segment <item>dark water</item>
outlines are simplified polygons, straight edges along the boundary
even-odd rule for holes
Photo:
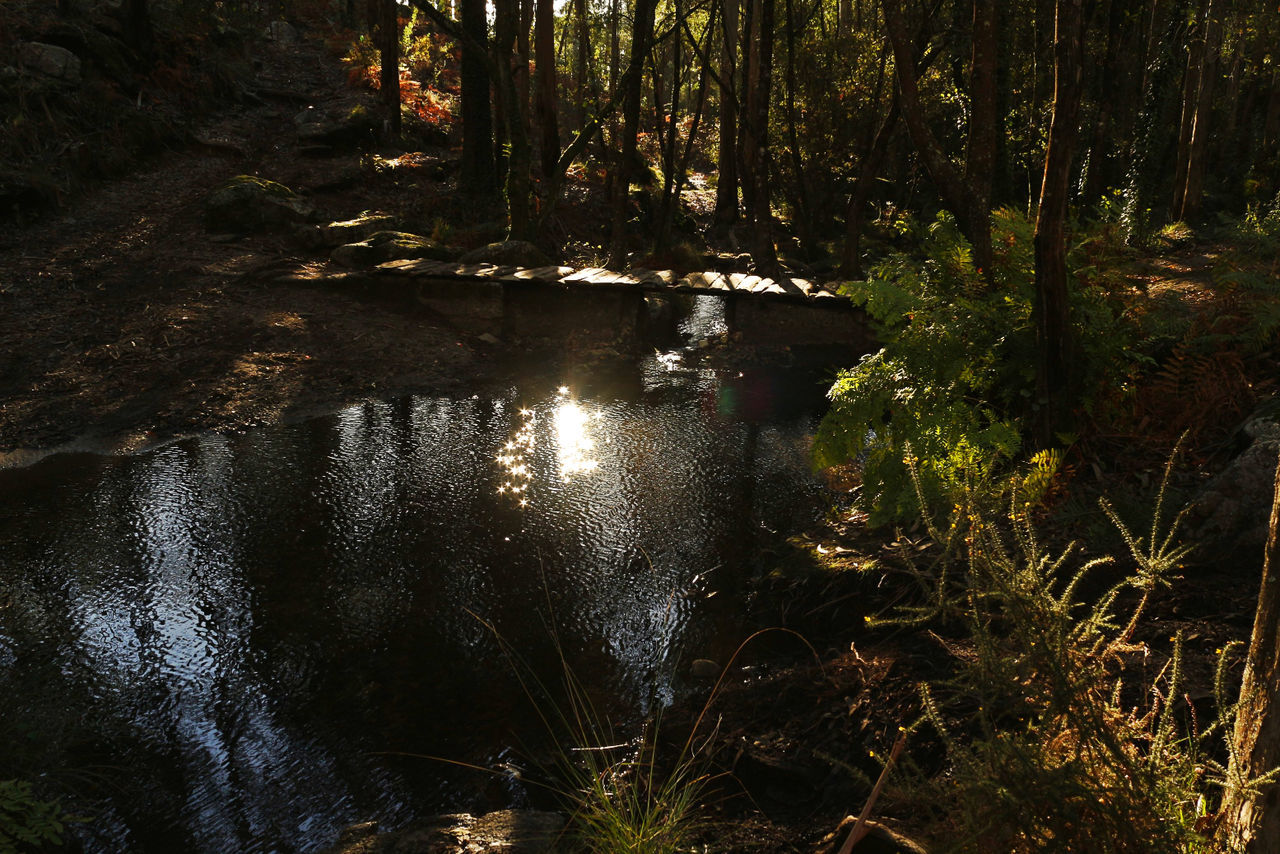
[[[302,851],[329,843],[347,823],[375,818],[390,827],[424,813],[518,805],[527,795],[518,782],[396,752],[440,756],[491,767],[515,760],[544,733],[490,627],[549,683],[559,669],[554,636],[573,670],[618,720],[636,719],[676,695],[692,658],[725,659],[743,636],[740,586],[761,567],[760,550],[821,511],[821,495],[808,473],[808,444],[824,388],[818,378],[785,373],[725,375],[657,357],[637,367],[545,376],[468,399],[419,397],[368,403],[307,423],[189,439],[130,458],[60,455],[0,477],[0,776],[49,774],[55,788],[76,793],[95,819],[79,831],[91,851]]]

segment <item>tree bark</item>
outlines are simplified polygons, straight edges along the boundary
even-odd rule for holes
[[[380,72],[380,94],[382,103],[387,115],[388,126],[392,135],[399,135],[401,128],[401,106],[399,68],[400,52],[400,35],[398,23],[398,7],[397,0],[381,0],[379,5],[378,40],[381,67]]]
[[[683,39],[678,29],[674,34],[671,46],[671,65],[672,71],[670,105],[665,117],[665,126],[661,121],[657,127],[666,129],[665,141],[659,134],[659,139],[663,141],[663,188],[659,207],[655,240],[655,248],[662,250],[667,248],[674,211],[679,204],[677,184],[677,146],[679,134],[680,91],[682,84],[682,54],[681,47]],[[684,11],[680,0],[673,0],[673,14],[677,20],[683,20]]]
[[[1182,105],[1173,183],[1174,193],[1170,209],[1170,218],[1177,220],[1183,207],[1195,114],[1199,99],[1206,44],[1206,23],[1211,0],[1200,0],[1195,24],[1196,36],[1190,47],[1183,82]]]
[[[528,134],[528,118],[524,108],[525,100],[520,93],[516,77],[511,66],[521,15],[519,0],[495,0],[495,45],[498,97],[507,133],[509,154],[506,159],[506,190],[509,224],[508,238],[513,239],[532,240],[534,225],[530,201],[530,171],[531,161]]]
[[[865,222],[865,210],[872,183],[880,171],[888,145],[899,119],[899,101],[894,97],[888,114],[883,120],[868,150],[860,163],[859,174],[849,200],[846,217],[846,238],[839,273],[852,278],[861,278],[864,274],[861,262],[860,240]]]
[[[494,192],[497,187],[494,158],[490,83],[484,55],[477,55],[481,46],[487,48],[488,34],[485,0],[460,0],[461,26],[475,44],[463,43],[461,50],[461,67],[460,71],[462,126],[462,154],[460,180],[464,190],[482,195]]]
[[[1233,737],[1235,761],[1227,779],[1238,784],[1226,790],[1218,834],[1226,850],[1243,854],[1268,854],[1280,847],[1280,784],[1270,784],[1259,793],[1250,793],[1237,783],[1253,779],[1280,765],[1280,537],[1280,468],[1278,464],[1260,592],[1236,715]]]
[[[1215,129],[1211,128],[1220,48],[1221,26],[1218,4],[1210,0],[1205,15],[1205,33],[1198,79],[1186,166],[1186,181],[1177,218],[1184,221],[1191,221],[1197,217],[1201,200],[1210,136]]]
[[[989,203],[991,169],[994,164],[994,128],[976,128],[978,113],[994,113],[994,65],[988,75],[987,66],[994,61],[994,22],[985,18],[995,12],[993,0],[975,0],[974,56],[982,67],[974,67],[974,84],[991,86],[990,93],[973,92],[975,114],[970,129],[969,155],[975,159],[962,174],[951,162],[928,126],[920,99],[913,52],[901,11],[900,0],[881,0],[886,26],[893,51],[903,118],[914,145],[943,201],[955,216],[960,229],[972,246],[975,265],[990,279],[992,255]],[[984,17],[979,21],[979,9]]]
[[[723,42],[720,66],[719,105],[720,109],[717,166],[718,171],[714,223],[723,226],[730,225],[737,220],[739,211],[737,157],[737,97],[733,84],[737,71],[738,0],[722,0],[723,18]]]
[[[815,248],[814,229],[814,216],[797,125],[796,92],[797,87],[795,54],[796,50],[796,23],[792,0],[785,0],[787,51],[785,78],[785,101],[790,159],[796,185],[796,214],[795,221],[797,236],[802,247],[807,251]]]
[[[589,89],[589,40],[590,36],[587,9],[587,0],[573,0],[573,5],[577,36],[576,53],[576,108],[578,120],[578,130],[584,129],[589,121],[586,106]]]
[[[775,11],[775,0],[759,0],[759,37],[755,53],[756,57],[755,102],[751,117],[753,145],[753,164],[749,176],[753,189],[748,212],[752,222],[752,255],[757,274],[766,278],[780,279],[781,275],[773,239],[771,200],[769,135],[769,113],[772,78]]]
[[[613,180],[612,219],[609,266],[615,269],[624,269],[627,262],[626,226],[632,163],[637,159],[637,138],[641,100],[641,72],[644,58],[649,52],[652,42],[657,0],[637,0],[634,14],[631,53],[628,70],[621,82],[623,89],[623,128],[620,153]]]
[[[1054,102],[1034,239],[1036,295],[1033,310],[1037,336],[1037,394],[1040,406],[1033,421],[1036,444],[1047,449],[1055,443],[1055,432],[1063,428],[1076,394],[1066,259],[1066,223],[1072,154],[1077,136],[1077,120],[1082,84],[1082,0],[1057,0],[1054,42]]]
[[[560,144],[557,117],[557,95],[554,33],[554,0],[536,0],[535,39],[537,85],[535,106],[540,134],[540,164],[544,183],[557,181],[556,166],[560,153]],[[557,189],[549,186],[543,195],[554,195]]]

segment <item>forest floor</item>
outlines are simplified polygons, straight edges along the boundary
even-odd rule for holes
[[[261,64],[276,95],[210,117],[194,136],[214,143],[188,145],[148,158],[131,176],[98,184],[54,215],[22,227],[10,224],[0,232],[0,384],[7,390],[0,404],[0,461],[19,462],[36,451],[73,443],[128,450],[160,439],[202,430],[225,430],[332,409],[369,396],[429,390],[443,392],[474,384],[486,374],[485,345],[392,306],[366,302],[330,290],[268,283],[269,276],[322,260],[280,234],[251,234],[230,241],[207,233],[202,204],[212,190],[238,174],[260,174],[298,187],[335,186],[321,201],[339,220],[379,206],[361,187],[358,152],[330,158],[302,158],[297,155],[293,118],[305,104],[349,98],[341,70],[323,59],[320,45],[304,42],[290,45],[267,43]],[[384,194],[413,191],[387,184]]]
[[[253,234],[231,239],[207,232],[202,204],[212,190],[236,174],[256,174],[301,190],[335,220],[400,207],[409,196],[433,218],[450,216],[450,186],[428,176],[369,181],[358,151],[309,157],[293,131],[295,114],[308,105],[321,109],[354,103],[345,74],[318,40],[263,45],[257,89],[265,94],[205,119],[191,143],[151,156],[124,178],[101,182],[45,219],[0,227],[0,465],[21,464],[66,446],[129,451],[190,432],[231,430],[328,411],[369,397],[467,391],[495,377],[495,345],[407,310],[323,288],[274,281],[282,271],[325,268],[326,258],[281,234]],[[867,746],[883,751],[918,712],[916,683],[936,676],[941,638],[923,633],[893,632],[850,645],[850,629],[888,599],[866,594],[868,580],[799,571],[775,582],[762,620],[805,630],[823,661],[782,666],[767,678],[728,688],[716,700],[722,763],[748,797],[725,791],[709,841],[717,851],[808,851],[848,813],[857,813],[867,790],[859,774],[873,778],[880,768]],[[1184,628],[1202,654],[1190,667],[1203,687],[1212,650],[1248,634],[1254,567],[1243,567],[1237,584],[1201,577],[1161,601],[1146,634],[1154,638]],[[819,546],[850,566],[928,548],[913,533],[871,540],[850,519],[807,536],[787,560],[808,561]],[[1199,299],[1213,249],[1190,247],[1147,264],[1144,286],[1149,294],[1177,293],[1190,302]],[[910,803],[899,802],[889,808],[908,828],[912,823]],[[485,237],[484,212],[472,212],[473,242]],[[594,212],[569,206],[564,218],[597,219]]]

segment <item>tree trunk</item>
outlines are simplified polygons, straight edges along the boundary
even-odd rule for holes
[[[1123,37],[1126,12],[1122,0],[1110,0],[1107,12],[1107,32],[1102,73],[1095,75],[1094,100],[1098,107],[1088,148],[1088,168],[1083,180],[1082,199],[1084,204],[1091,205],[1098,202],[1107,186],[1108,171],[1107,167],[1112,146],[1111,122],[1116,100],[1115,90],[1123,90],[1124,73],[1121,65],[1120,44]]]
[[[989,200],[991,171],[994,161],[994,131],[975,127],[980,103],[982,112],[994,111],[994,65],[989,75],[986,67],[994,58],[994,22],[987,22],[985,15],[994,15],[994,0],[977,0],[975,7],[975,55],[981,67],[974,67],[974,82],[980,86],[990,85],[991,92],[974,92],[973,97],[975,113],[968,150],[973,161],[962,175],[946,155],[928,125],[920,99],[915,69],[915,59],[902,17],[899,0],[882,0],[886,28],[892,45],[903,118],[914,145],[943,201],[955,216],[960,229],[972,246],[975,265],[990,278],[992,256]],[[978,22],[979,8],[983,10],[983,20]]]
[[[1220,815],[1219,835],[1227,850],[1244,854],[1268,854],[1280,847],[1280,785],[1272,783],[1255,795],[1240,786],[1280,765],[1280,536],[1280,469],[1278,465],[1258,602],[1236,715],[1233,739],[1235,761],[1228,775],[1229,785]]]
[[[681,24],[687,35],[693,48],[701,56],[701,64],[697,94],[683,153],[676,166],[671,208],[677,210],[693,153],[701,121],[705,111],[707,92],[711,66],[711,49],[718,25],[717,16],[717,7],[713,6],[710,11],[707,27],[704,36],[705,44],[699,53],[697,41],[688,27],[687,17],[681,19]],[[669,231],[672,224],[669,218],[664,225]]]
[[[620,52],[620,0],[610,0],[609,26],[610,30],[608,80],[609,91],[612,98],[616,100],[620,99]],[[615,111],[610,120],[607,149],[609,168],[606,175],[605,194],[607,198],[613,199],[613,184],[620,168],[621,132],[619,121],[619,111]]]
[[[748,219],[755,208],[754,196],[756,188],[753,171],[756,160],[755,118],[758,112],[758,90],[760,43],[759,23],[760,19],[760,0],[747,0],[743,8],[742,53],[744,99],[741,104],[742,108],[738,144],[738,162],[743,204]]]
[[[1203,64],[1205,11],[1209,0],[1200,0],[1199,12],[1196,19],[1197,36],[1190,47],[1183,82],[1181,117],[1179,127],[1173,186],[1174,193],[1170,208],[1170,218],[1177,219],[1183,204],[1194,117],[1200,86],[1200,75]]]
[[[630,201],[629,196],[632,163],[637,159],[637,138],[641,100],[641,74],[644,58],[649,52],[652,40],[657,0],[637,0],[634,13],[631,52],[628,70],[623,79],[623,128],[620,153],[613,180],[612,219],[609,266],[615,269],[624,269],[627,264],[626,224]]]
[[[997,140],[1000,123],[997,118],[997,70],[998,58],[997,19],[1000,11],[998,0],[974,0],[972,23],[973,29],[969,85],[971,106],[966,148],[964,180],[968,187],[973,232],[970,237],[973,247],[975,264],[989,275],[992,260],[989,211],[991,206],[991,195],[996,162]]]
[[[846,217],[846,238],[839,273],[852,278],[862,278],[864,274],[861,262],[860,240],[865,220],[865,211],[872,183],[879,172],[899,117],[898,99],[894,98],[889,111],[882,122],[868,150],[860,163],[859,174],[849,200]]]
[[[556,181],[556,166],[560,153],[560,144],[557,119],[557,94],[554,31],[554,0],[536,0],[535,39],[537,84],[536,112],[540,134],[540,164],[544,183]],[[547,186],[544,196],[555,195],[556,188]]]
[[[528,137],[528,118],[511,63],[521,19],[519,0],[495,0],[495,51],[498,97],[508,139],[509,154],[506,159],[506,189],[509,223],[509,239],[532,240],[534,225],[530,203],[530,171],[531,161]]]
[[[398,23],[398,0],[381,0],[379,5],[378,42],[381,66],[380,75],[380,94],[382,103],[386,112],[389,130],[394,135],[399,135],[401,128],[401,107],[399,69],[400,51],[400,35]]]
[[[797,84],[795,62],[796,38],[796,24],[792,0],[785,0],[787,44],[787,54],[785,78],[785,100],[790,158],[796,184],[796,232],[800,244],[807,252],[815,247],[814,230],[814,217],[797,126],[796,93]]]
[[[1054,102],[1034,239],[1036,295],[1033,310],[1037,335],[1037,391],[1039,406],[1033,424],[1038,447],[1046,449],[1055,444],[1055,433],[1063,428],[1075,395],[1066,254],[1066,219],[1072,153],[1075,143],[1082,76],[1082,0],[1057,0],[1054,42]]]
[[[663,184],[661,202],[659,206],[654,248],[661,250],[668,246],[671,222],[674,217],[674,212],[679,203],[677,186],[677,152],[680,100],[680,92],[682,84],[682,54],[681,47],[683,39],[677,30],[673,35],[671,47],[671,64],[672,70],[670,104],[665,124],[659,123],[659,129],[666,128],[663,150]],[[684,11],[680,0],[673,0],[673,14],[676,20],[683,20]]]
[[[775,0],[759,0],[759,39],[757,43],[757,76],[755,84],[756,103],[752,116],[752,135],[754,139],[754,161],[750,176],[753,189],[751,204],[748,211],[752,221],[752,255],[757,274],[763,277],[778,279],[781,275],[773,239],[771,200],[769,134],[769,111],[772,82]]]
[[[737,157],[737,97],[733,84],[737,70],[738,0],[722,0],[723,18],[723,45],[720,67],[719,105],[720,109],[717,167],[718,171],[714,222],[720,226],[730,225],[737,220],[739,210]]]
[[[479,46],[487,46],[488,34],[485,0],[460,0],[461,25],[476,44],[463,44],[461,50],[461,67],[460,71],[462,126],[462,154],[460,181],[464,190],[481,195],[492,193],[497,187],[494,158],[490,84],[484,55],[477,55]]]
[[[589,120],[586,108],[587,95],[590,89],[589,80],[589,44],[590,35],[587,11],[587,0],[572,0],[577,33],[576,56],[576,107],[579,131],[585,128]]]
[[[1179,220],[1190,221],[1197,217],[1203,189],[1210,135],[1218,130],[1211,127],[1214,109],[1215,85],[1218,72],[1221,32],[1219,5],[1210,0],[1205,15],[1205,31],[1189,145],[1187,153],[1186,180],[1179,209],[1176,216]]]

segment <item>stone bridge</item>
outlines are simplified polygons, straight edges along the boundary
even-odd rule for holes
[[[626,272],[553,266],[533,268],[420,260],[391,261],[367,271],[324,276],[323,280],[381,298],[405,299],[448,320],[456,327],[475,334],[489,333],[508,341],[573,340],[633,347],[657,337],[664,325],[671,326],[691,294],[720,297],[729,332],[742,343],[764,347],[813,347],[849,349],[865,353],[873,342],[864,313],[849,301],[806,279],[775,280],[739,273],[696,272],[681,276],[673,272],[635,269]],[[285,278],[299,283],[312,277],[296,274]]]

